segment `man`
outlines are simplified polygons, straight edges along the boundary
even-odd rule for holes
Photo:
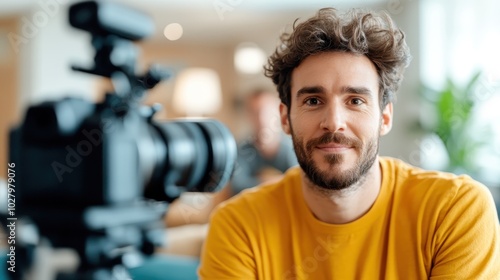
[[[333,9],[322,9],[312,18],[295,26],[293,32],[282,37],[282,44],[270,58],[265,74],[277,85],[281,100],[280,108],[282,128],[291,135],[300,167],[290,169],[281,181],[247,191],[221,205],[212,216],[208,235],[204,246],[199,274],[202,279],[500,279],[500,230],[493,199],[486,187],[468,177],[422,170],[395,159],[378,157],[379,137],[388,133],[392,124],[394,96],[401,82],[404,68],[409,64],[410,56],[402,31],[396,28],[388,16],[354,11],[341,15]]]

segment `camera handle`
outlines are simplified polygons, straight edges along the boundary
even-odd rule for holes
[[[139,104],[142,100],[146,91],[153,88],[160,82],[169,78],[173,75],[170,71],[157,64],[150,66],[144,75],[135,75],[136,69],[135,69],[138,51],[133,42],[118,37],[113,35],[105,35],[105,36],[93,34],[92,44],[96,52],[94,58],[94,65],[91,69],[78,66],[72,66],[73,70],[86,73],[110,78],[114,86],[116,95],[121,99],[121,103],[125,103],[134,106]]]

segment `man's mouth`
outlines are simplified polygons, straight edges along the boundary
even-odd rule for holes
[[[320,144],[315,147],[321,151],[329,153],[338,153],[346,151],[352,148],[350,145],[341,144],[337,143],[330,143],[326,144]]]

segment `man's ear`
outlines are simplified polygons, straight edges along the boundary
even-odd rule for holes
[[[290,135],[290,127],[288,115],[288,108],[284,103],[280,103],[279,109],[280,111],[281,125],[283,130],[286,134]]]
[[[393,104],[392,102],[387,104],[382,113],[382,121],[380,129],[380,136],[382,136],[388,134],[392,128],[393,112]]]

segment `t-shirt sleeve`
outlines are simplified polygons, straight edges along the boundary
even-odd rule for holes
[[[485,186],[467,179],[451,197],[443,213],[443,217],[434,237],[434,255],[433,266],[430,279],[500,279],[500,235],[499,222],[493,198],[488,189]]]
[[[214,213],[211,218],[208,235],[205,241],[202,253],[200,266],[198,273],[200,279],[210,280],[237,279],[256,279],[256,266],[248,235],[240,221],[247,221],[247,217],[239,217],[236,211],[229,207],[220,207]]]

